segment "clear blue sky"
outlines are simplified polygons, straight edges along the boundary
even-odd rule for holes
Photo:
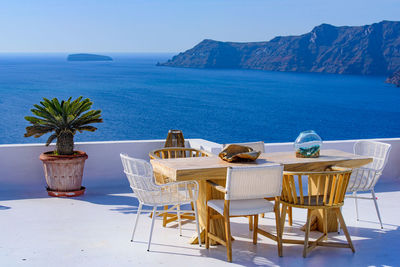
[[[264,41],[279,35],[297,35],[310,31],[313,27],[322,23],[337,25],[360,25],[369,24],[383,20],[400,20],[400,0],[394,0],[195,0],[24,0],[0,1],[0,52],[174,52],[186,50],[206,38],[225,41]]]

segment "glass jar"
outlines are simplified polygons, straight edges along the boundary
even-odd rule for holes
[[[300,133],[300,134],[295,141],[294,146],[296,153],[296,157],[301,158],[315,158],[319,157],[320,152],[320,148],[322,144],[322,140],[318,134],[315,131],[311,130],[307,130],[309,131],[304,131]]]

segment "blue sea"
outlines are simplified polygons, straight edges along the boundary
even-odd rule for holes
[[[87,132],[75,135],[75,141],[132,140],[165,139],[169,129],[181,129],[186,138],[200,138],[223,143],[262,140],[266,142],[276,142],[293,141],[301,131],[313,129],[325,140],[400,137],[400,88],[384,83],[385,77],[372,77],[345,75],[276,72],[249,70],[237,70],[193,69],[162,67],[157,67],[156,63],[169,59],[173,54],[107,54],[115,59],[111,62],[66,62],[67,54],[0,54],[0,144],[46,142],[47,136],[38,139],[22,137],[29,122],[24,120],[24,116],[31,115],[30,109],[44,97],[48,98],[89,97],[94,103],[93,108],[102,110],[104,123],[95,125],[99,129],[94,133]]]

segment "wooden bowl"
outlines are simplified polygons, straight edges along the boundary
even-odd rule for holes
[[[257,151],[253,151],[253,149],[249,147],[239,145],[231,144],[224,148],[219,154],[219,157],[223,160],[229,162],[245,162],[254,161],[258,158],[261,153],[262,152]]]

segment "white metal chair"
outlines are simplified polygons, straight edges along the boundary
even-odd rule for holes
[[[129,181],[131,187],[136,196],[139,201],[139,205],[131,240],[133,241],[136,229],[143,205],[153,206],[153,213],[150,234],[148,242],[148,250],[149,252],[151,242],[153,229],[156,216],[157,207],[168,205],[174,205],[170,209],[162,211],[159,213],[170,212],[176,210],[177,213],[180,235],[182,235],[181,222],[181,217],[180,204],[187,204],[194,203],[194,211],[198,236],[200,236],[200,232],[196,201],[198,197],[199,184],[195,181],[188,181],[168,183],[163,185],[155,185],[153,171],[151,164],[143,160],[132,158],[125,154],[120,154],[121,159],[125,173]],[[201,241],[199,237],[199,244],[201,247]]]
[[[354,146],[354,154],[369,156],[373,158],[372,162],[360,168],[354,169],[350,179],[348,187],[346,192],[352,192],[352,195],[346,195],[346,197],[353,198],[355,199],[356,212],[357,220],[359,220],[358,206],[357,199],[365,199],[374,200],[376,210],[381,227],[383,230],[383,226],[374,190],[375,185],[378,181],[387,162],[391,147],[391,145],[385,143],[373,141],[357,141]],[[361,197],[357,196],[357,191],[371,191],[372,198],[365,197]]]
[[[255,151],[259,151],[262,153],[266,152],[265,151],[265,143],[262,141],[259,141],[255,142],[251,142],[239,143],[235,143],[233,144],[247,146],[252,148]],[[287,210],[289,225],[292,226],[293,220],[292,211],[292,207],[289,207],[288,205]],[[249,218],[249,230],[252,231],[253,229],[253,218],[251,215]],[[227,146],[230,144],[224,144],[223,147],[223,149]],[[262,212],[261,217],[263,218],[266,216]]]
[[[207,200],[207,216],[205,240],[207,250],[209,247],[209,238],[227,247],[227,255],[228,261],[232,262],[232,253],[230,223],[230,217],[250,216],[254,217],[253,239],[253,243],[257,244],[257,235],[261,234],[276,241],[278,245],[278,254],[282,257],[282,243],[280,237],[280,216],[279,199],[282,189],[282,180],[283,166],[278,164],[267,166],[229,167],[227,172],[226,187],[221,186],[216,184],[211,181],[207,181],[213,188],[225,194],[225,200],[221,199]],[[275,211],[276,223],[276,236],[258,228],[258,214]],[[225,223],[225,241],[210,232],[210,220],[223,218]],[[275,204],[265,199],[268,197],[275,197]],[[210,188],[211,187],[207,186],[207,195],[211,196]],[[215,211],[220,215],[211,215],[211,210]]]
[[[149,155],[150,159],[164,159],[177,158],[198,157],[207,157],[212,156],[212,154],[203,150],[193,149],[195,148],[175,147],[166,147],[168,148],[157,149],[150,152]],[[174,222],[178,219],[176,214],[171,214],[166,212],[162,215],[163,217],[163,227],[166,227],[168,223]],[[155,173],[155,182],[158,184],[163,184],[168,183],[170,178],[163,175],[158,175],[160,174]],[[192,213],[188,214],[189,213],[185,212],[180,217],[184,219],[195,220]],[[163,207],[165,210],[169,209],[168,205]],[[194,206],[192,203],[192,210],[194,210]]]

